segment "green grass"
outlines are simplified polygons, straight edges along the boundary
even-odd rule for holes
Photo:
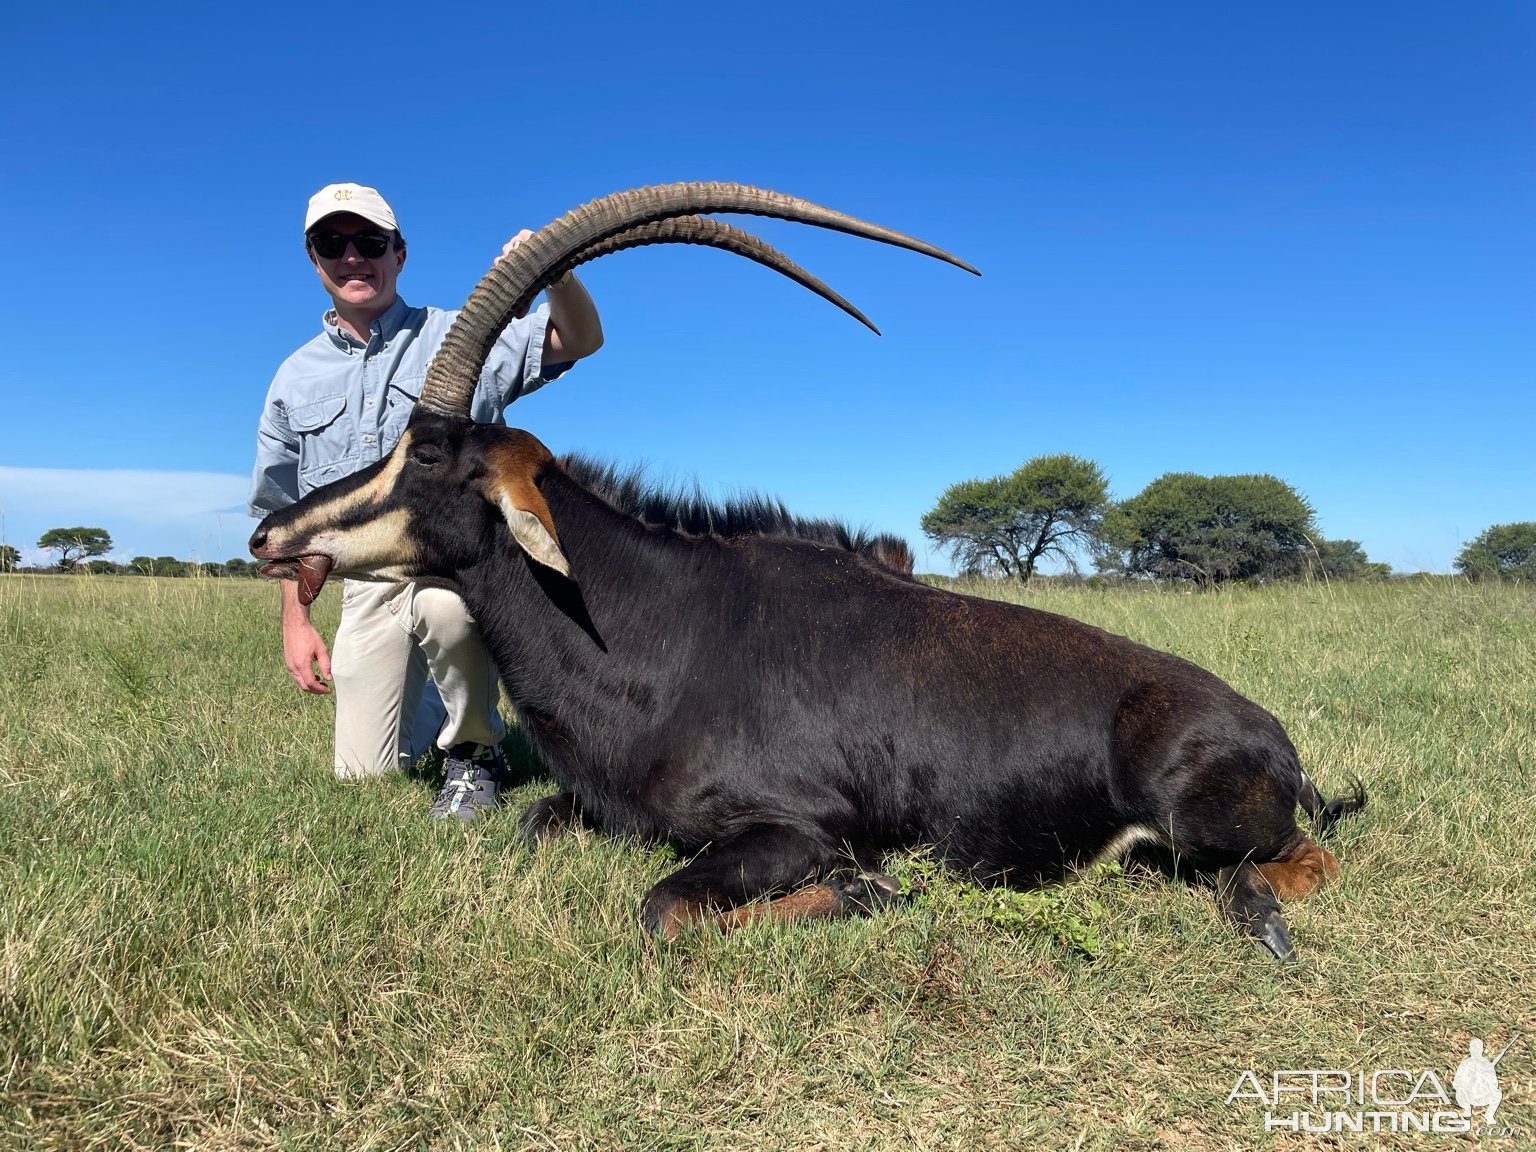
[[[909,907],[866,921],[756,926],[726,937],[707,930],[662,947],[638,932],[632,912],[644,889],[674,866],[667,853],[586,833],[529,852],[509,811],[470,831],[429,823],[430,777],[342,785],[330,773],[330,703],[300,696],[280,665],[274,589],[246,581],[2,577],[0,586],[0,1145],[8,1148],[1238,1149],[1310,1145],[1264,1131],[1258,1106],[1224,1102],[1243,1068],[1435,1069],[1446,1082],[1472,1035],[1499,1049],[1515,1030],[1528,1036],[1499,1067],[1512,1136],[1473,1141],[1499,1147],[1536,1147],[1536,798],[1536,597],[1529,588],[1440,581],[1241,590],[1206,596],[1040,587],[1023,598],[1199,661],[1280,716],[1325,791],[1364,778],[1372,804],[1333,836],[1344,878],[1287,913],[1305,963],[1285,970],[1219,923],[1210,893],[1130,864],[1032,898],[980,893],[935,873],[922,853],[894,861],[897,872],[928,887]],[[1454,1137],[1363,1135],[1314,1146],[1420,1148]],[[531,778],[514,807],[548,790]],[[316,613],[333,623],[334,595]]]

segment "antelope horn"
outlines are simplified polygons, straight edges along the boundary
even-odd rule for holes
[[[680,220],[681,228],[647,233],[642,226],[706,212],[728,212],[775,217],[831,229],[902,247],[948,262],[978,275],[977,269],[939,248],[909,236],[794,197],[750,186],[726,183],[680,183],[635,189],[590,201],[550,223],[498,261],[474,289],[428,369],[419,404],[443,415],[467,416],[477,379],[492,346],[509,319],[546,285],[567,270],[609,252],[646,243],[687,242],[722,247],[766,264],[841,306],[868,324],[850,305],[767,246],[744,233],[697,227]],[[620,239],[633,232],[628,243]]]
[[[583,249],[552,268],[548,277],[552,282],[576,267],[618,251],[659,243],[686,243],[718,248],[751,260],[777,271],[827,300],[878,334],[879,330],[861,311],[819,279],[757,237],[723,222],[707,217],[686,215],[673,217],[633,227]],[[531,288],[516,301],[515,312],[530,305],[540,288]]]

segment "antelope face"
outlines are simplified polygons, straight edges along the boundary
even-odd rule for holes
[[[509,529],[515,542],[536,561],[569,574],[549,512],[537,487],[538,474],[553,459],[547,448],[528,432],[418,410],[391,454],[381,462],[316,491],[264,519],[249,541],[252,555],[264,561],[262,575],[298,581],[300,603],[311,604],[331,574],[371,581],[401,582],[431,577],[447,580],[491,552],[499,525]]]

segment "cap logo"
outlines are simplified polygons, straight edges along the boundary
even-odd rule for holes
[[[349,200],[353,197],[350,189],[341,188],[334,193],[334,199],[339,201],[344,200]]]

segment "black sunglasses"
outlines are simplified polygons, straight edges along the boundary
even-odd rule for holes
[[[340,233],[333,230],[318,230],[307,235],[308,243],[316,255],[327,260],[343,258],[349,243],[354,246],[361,257],[367,259],[376,259],[384,255],[388,248],[392,237],[376,232],[366,232],[353,235]]]

